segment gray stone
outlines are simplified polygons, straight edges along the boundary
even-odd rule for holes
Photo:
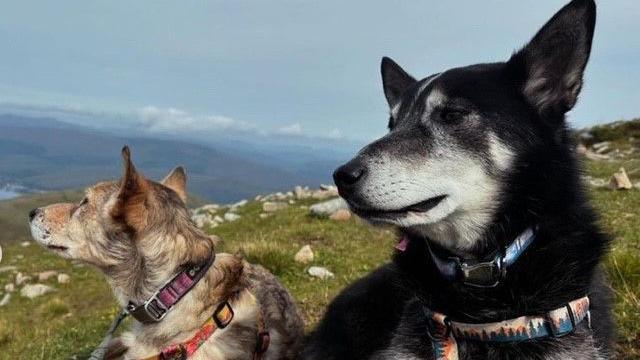
[[[15,285],[13,283],[9,283],[4,286],[4,290],[9,293],[14,292],[15,290]]]
[[[0,307],[6,306],[9,302],[11,297],[11,294],[8,293],[3,296],[3,297],[0,301]]]
[[[314,260],[314,254],[312,250],[310,245],[305,245],[295,254],[294,259],[297,262],[305,264],[310,262]]]
[[[18,272],[15,277],[15,282],[16,286],[20,286],[25,283],[31,280],[31,277],[23,274],[24,273]]]
[[[224,214],[224,220],[231,222],[239,220],[241,217],[240,215],[230,212],[228,212]]]
[[[52,287],[46,285],[40,284],[27,284],[22,288],[20,292],[21,296],[31,299],[44,295],[50,292],[55,291]]]
[[[624,168],[622,166],[617,172],[613,174],[610,180],[609,187],[614,190],[626,190],[633,189],[633,185],[630,180]]]
[[[17,267],[15,266],[4,266],[0,267],[0,273],[8,272],[12,272],[17,270]]]
[[[308,274],[314,277],[321,278],[319,279],[324,279],[333,278],[334,274],[326,268],[318,266],[313,266],[308,269]]]
[[[50,278],[57,276],[58,273],[55,271],[50,270],[52,271],[48,271],[40,272],[38,275],[38,280],[41,281],[46,281]]]
[[[263,211],[268,212],[274,212],[282,210],[288,207],[288,204],[283,202],[266,202],[264,203],[263,204]]]
[[[312,215],[323,217],[327,217],[341,209],[348,209],[348,204],[341,198],[337,198],[330,200],[326,201],[312,205],[309,209]]]
[[[69,283],[71,279],[69,275],[64,273],[59,273],[57,277],[57,280],[59,284],[64,284]]]

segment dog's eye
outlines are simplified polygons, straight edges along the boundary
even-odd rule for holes
[[[83,198],[81,202],[80,201],[79,206],[82,206],[87,204],[89,200],[88,199],[86,196],[85,198]]]
[[[441,119],[447,122],[455,122],[460,120],[465,116],[467,115],[467,112],[463,110],[453,109],[443,109],[440,114]]]

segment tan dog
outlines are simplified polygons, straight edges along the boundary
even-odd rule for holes
[[[51,251],[65,258],[80,260],[93,265],[102,271],[113,288],[118,301],[124,308],[129,304],[143,304],[176,275],[185,274],[186,269],[193,270],[202,269],[202,278],[169,309],[161,320],[148,323],[134,320],[131,329],[114,342],[122,350],[120,355],[127,359],[145,359],[159,354],[170,346],[184,344],[183,348],[198,346],[189,359],[291,359],[295,357],[303,334],[303,324],[292,298],[275,277],[262,267],[249,264],[237,256],[226,254],[213,255],[213,241],[192,223],[186,205],[186,177],[183,168],[176,168],[160,183],[150,181],[137,172],[130,158],[129,148],[125,147],[122,152],[124,160],[124,175],[120,181],[102,182],[86,190],[86,197],[78,204],[65,203],[55,204],[33,210],[30,215],[30,225],[33,238]],[[211,334],[200,341],[193,341],[194,335],[201,334],[204,325],[226,300],[234,315],[227,327],[218,326]],[[257,348],[261,345],[267,349],[261,355]],[[265,345],[264,332],[268,333]],[[206,264],[213,258],[211,265]]]

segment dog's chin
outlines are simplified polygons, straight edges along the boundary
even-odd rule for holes
[[[51,239],[50,233],[42,228],[36,224],[31,223],[30,227],[32,238],[39,244],[44,247],[48,250],[56,254],[65,258],[70,257],[69,247],[61,244],[57,243]]]
[[[380,225],[389,224],[404,228],[435,223],[445,218],[455,210],[455,206],[450,198],[446,195],[440,195],[400,209],[382,210],[376,208],[372,206],[368,207],[363,207],[349,203],[351,210],[360,217],[371,223]]]

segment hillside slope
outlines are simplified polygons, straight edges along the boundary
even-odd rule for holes
[[[277,161],[267,161],[268,156],[264,153],[259,160],[237,153],[188,142],[135,137],[118,136],[56,121],[52,119],[39,119],[6,114],[0,116],[0,187],[7,183],[15,183],[37,190],[58,190],[84,187],[99,180],[118,178],[121,169],[119,152],[124,144],[130,145],[137,166],[148,176],[159,179],[175,166],[184,165],[189,173],[191,191],[206,199],[224,202],[230,202],[258,194],[280,190],[299,184],[316,185],[329,180],[331,169],[340,162],[336,159],[313,164],[323,170],[305,173],[304,164],[292,169],[277,165]]]

